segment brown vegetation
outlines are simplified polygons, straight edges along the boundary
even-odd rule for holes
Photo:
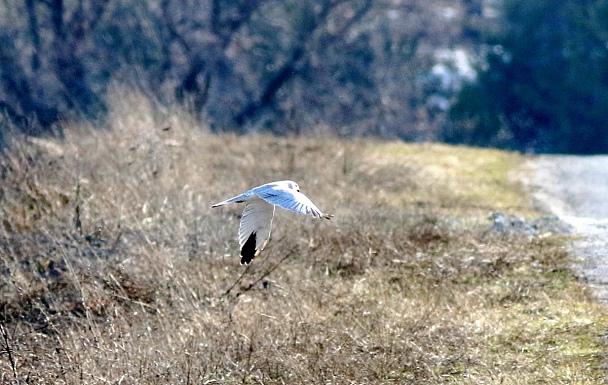
[[[118,95],[123,107],[113,106],[111,131],[94,131],[82,126],[65,128],[66,137],[61,141],[15,137],[0,162],[0,326],[0,382],[85,384],[248,383],[280,384],[343,383],[563,383],[596,384],[602,380],[600,365],[606,353],[600,337],[607,320],[605,310],[589,300],[585,290],[567,269],[568,259],[557,236],[501,236],[492,232],[487,217],[494,210],[537,215],[507,173],[519,163],[519,156],[496,151],[429,145],[261,136],[210,135],[184,114],[158,111],[132,95]],[[333,221],[314,220],[278,211],[269,248],[249,267],[239,266],[236,233],[241,206],[212,211],[210,204],[263,182],[292,178],[321,209],[336,214]]]

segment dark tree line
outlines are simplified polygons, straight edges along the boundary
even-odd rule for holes
[[[435,139],[438,128],[445,117],[445,110],[428,101],[433,94],[449,99],[450,93],[431,72],[438,61],[436,51],[469,44],[479,37],[471,26],[481,13],[481,1],[468,0],[428,2],[424,0],[164,0],[136,1],[101,0],[5,0],[0,7],[0,109],[5,123],[9,121],[32,132],[50,127],[59,119],[90,119],[102,121],[106,108],[106,93],[111,84],[121,84],[143,90],[163,103],[183,102],[216,130],[234,130],[241,132],[268,130],[278,133],[326,130],[342,135],[375,135],[413,140]]]
[[[563,1],[541,0],[532,1],[518,0],[505,0],[495,30],[491,31],[482,48],[486,53],[481,63],[477,81],[464,87],[452,109],[450,124],[445,126],[443,137],[449,141],[538,152],[554,152],[587,154],[608,152],[608,43],[608,0],[571,0]]]
[[[102,123],[107,109],[107,91],[115,84],[139,89],[162,104],[182,103],[215,131],[247,132],[265,130],[280,134],[326,131],[345,136],[375,136],[413,141],[438,140],[527,151],[594,153],[608,150],[608,0],[563,1],[485,0],[247,0],[4,0],[0,5],[0,129],[15,125],[30,134],[52,129],[57,121],[84,119]],[[455,53],[460,52],[477,64],[475,80],[466,81]]]

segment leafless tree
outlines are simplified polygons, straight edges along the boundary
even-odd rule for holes
[[[102,118],[105,110],[105,92],[112,81],[143,89],[164,103],[178,102],[186,104],[202,119],[206,119],[214,129],[244,132],[263,129],[278,133],[329,130],[340,135],[375,135],[413,140],[432,138],[438,123],[445,114],[429,103],[429,97],[440,91],[431,70],[437,62],[437,50],[465,45],[470,36],[467,18],[478,13],[481,0],[428,2],[421,0],[205,0],[152,0],[145,2],[109,0],[7,0],[0,7],[0,39],[0,113],[14,122],[32,122],[32,116],[45,128],[61,117]]]

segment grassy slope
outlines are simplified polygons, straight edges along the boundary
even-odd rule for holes
[[[516,154],[459,147],[329,139],[215,136],[194,128],[186,116],[157,113],[151,106],[124,95],[125,111],[116,108],[111,131],[93,132],[81,127],[67,128],[65,141],[16,140],[9,154],[2,158],[0,265],[0,315],[15,362],[12,366],[8,354],[0,354],[0,378],[7,382],[16,377],[35,383],[201,383],[214,380],[221,383],[408,383],[595,384],[601,382],[606,351],[601,338],[608,318],[604,309],[590,301],[585,288],[572,277],[560,237],[500,237],[490,231],[489,214],[495,211],[538,216],[519,185],[508,177],[523,159]],[[321,209],[336,215],[333,221],[317,221],[277,211],[270,247],[247,269],[238,265],[236,234],[241,206],[210,210],[209,205],[260,183],[288,178],[298,181],[302,189]]]

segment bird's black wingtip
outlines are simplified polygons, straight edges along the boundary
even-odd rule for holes
[[[256,247],[256,234],[254,231],[249,237],[241,249],[241,262],[240,260],[241,265],[246,265],[250,264],[252,260],[257,256]]]

